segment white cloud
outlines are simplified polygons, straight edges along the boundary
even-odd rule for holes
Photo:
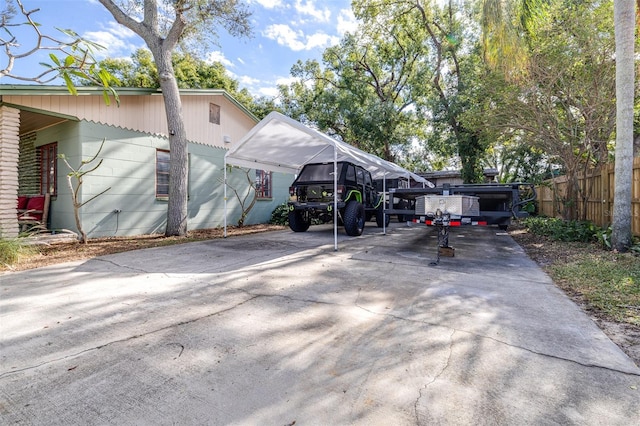
[[[270,97],[272,98],[277,96],[279,93],[276,87],[262,87],[257,90],[259,95],[259,96]]]
[[[267,9],[274,9],[274,8],[282,6],[282,0],[252,0],[256,3]]]
[[[295,31],[287,25],[283,24],[275,24],[266,28],[263,34],[266,37],[275,41],[279,44],[288,48],[294,51],[310,50],[316,48],[322,48],[330,46],[339,42],[339,38],[335,36],[330,36],[323,32],[317,32],[310,35],[306,35],[301,31]]]
[[[303,15],[307,15],[312,17],[321,22],[328,22],[330,18],[331,14],[330,10],[327,7],[321,10],[317,8],[314,1],[308,0],[303,3],[302,0],[296,0],[295,5],[295,10],[299,13]]]
[[[245,75],[243,76],[238,76],[237,79],[241,85],[249,86],[253,86],[261,82],[257,79],[250,76]]]
[[[276,79],[275,83],[278,85],[284,85],[288,86],[294,82],[299,80],[298,78],[290,76],[286,76],[288,77],[281,77]]]
[[[305,50],[305,46],[303,42],[298,39],[303,36],[302,32],[296,32],[287,25],[285,24],[275,24],[267,27],[264,32],[264,36],[275,41],[279,44],[287,47],[295,51]]]
[[[340,39],[335,36],[330,36],[324,33],[316,33],[307,37],[306,50],[309,50],[317,47],[320,48],[324,48],[333,45],[338,44]]]
[[[206,62],[208,63],[219,62],[223,64],[225,68],[235,67],[234,66],[233,62],[226,58],[223,52],[219,51],[212,51],[207,54]]]
[[[338,34],[343,35],[348,32],[353,33],[357,28],[358,23],[351,9],[342,9],[338,15],[338,19],[337,30]]]
[[[113,21],[109,21],[103,30],[97,31],[88,31],[83,34],[82,37],[103,46],[106,49],[95,53],[95,58],[100,59],[107,57],[129,56],[137,49],[144,46],[143,42],[135,33],[128,29]]]

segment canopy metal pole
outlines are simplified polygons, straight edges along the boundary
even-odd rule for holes
[[[224,188],[224,228],[223,237],[226,238],[227,236],[227,168],[226,159],[225,157],[224,164],[223,180]]]
[[[386,184],[386,176],[387,174],[386,169],[383,176],[383,192],[382,197],[383,195],[382,211],[383,231],[383,235],[386,235],[386,217],[385,210],[389,207],[387,203]]]
[[[337,179],[337,148],[334,144],[334,190],[333,188],[334,197],[334,251],[338,251],[337,233],[338,215],[338,208]]]

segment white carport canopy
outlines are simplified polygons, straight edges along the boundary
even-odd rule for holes
[[[370,171],[374,179],[402,178],[411,179],[429,186],[434,186],[422,177],[395,164],[363,151],[308,127],[297,121],[274,111],[257,124],[246,136],[232,146],[225,156],[225,174],[227,164],[248,168],[287,173],[297,174],[306,163],[334,162],[334,167],[338,161],[349,161],[359,165]],[[337,250],[337,220],[334,220],[334,233],[335,247]],[[225,215],[225,236],[226,234],[226,213]],[[225,210],[227,197],[225,192]],[[225,190],[226,192],[226,174],[225,176]],[[338,177],[334,173],[334,180]]]

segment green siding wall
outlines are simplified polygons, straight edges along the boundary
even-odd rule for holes
[[[169,149],[168,139],[88,122],[69,122],[38,132],[34,145],[38,146],[58,141],[58,153],[66,156],[71,167],[78,168],[82,160],[88,160],[97,153],[104,137],[105,143],[96,162],[87,165],[82,169],[89,169],[102,159],[100,167],[85,176],[81,189],[81,202],[86,202],[109,187],[106,192],[84,205],[80,211],[83,227],[89,238],[163,233],[165,229],[167,202],[155,198],[155,159],[156,149]],[[197,144],[189,144],[190,170],[188,213],[188,229],[199,229],[221,227],[224,223],[224,198],[223,173],[225,149]],[[58,196],[51,202],[51,228],[77,231],[74,219],[71,192],[67,184],[66,174],[70,171],[60,159],[58,165]],[[288,188],[293,179],[292,175],[273,173],[273,200],[258,201],[247,219],[245,224],[268,223],[272,210],[288,198]],[[239,204],[233,193],[229,190],[227,211],[228,225],[235,225],[241,213]],[[239,188],[247,188],[246,177],[240,172],[229,175],[229,182]]]

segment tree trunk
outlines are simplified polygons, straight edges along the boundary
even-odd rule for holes
[[[169,193],[167,216],[166,236],[185,236],[187,232],[188,168],[188,143],[182,113],[181,99],[178,86],[174,74],[171,61],[171,52],[159,52],[156,59],[165,106],[169,134],[170,160]]]
[[[624,252],[630,248],[632,242],[631,225],[631,207],[633,152],[634,85],[634,58],[635,14],[635,0],[614,0],[614,13],[616,48],[616,136],[615,159],[614,199],[611,242],[613,249]]]

